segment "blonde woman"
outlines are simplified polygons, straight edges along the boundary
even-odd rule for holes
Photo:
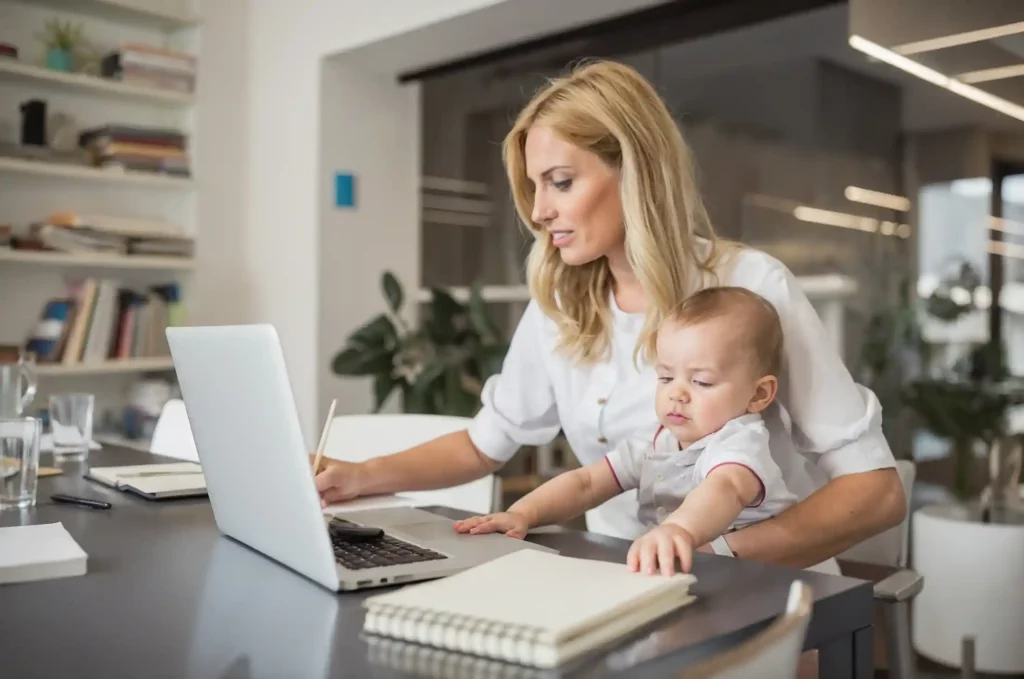
[[[776,401],[764,415],[770,432],[770,449],[787,485],[802,501],[775,517],[729,534],[722,551],[743,558],[803,568],[824,562],[834,567],[833,556],[903,520],[905,499],[890,450],[880,428],[880,406],[874,394],[855,383],[826,336],[824,328],[791,272],[769,255],[716,238],[695,186],[689,152],[668,110],[650,84],[629,67],[598,61],[551,82],[524,108],[504,143],[504,160],[519,216],[536,237],[527,266],[532,299],[515,333],[501,373],[485,384],[481,409],[466,431],[450,434],[399,453],[356,464],[330,460],[315,478],[325,504],[364,495],[458,485],[494,472],[523,445],[544,444],[562,431],[583,465],[600,460],[623,438],[657,430],[655,407],[656,374],[649,360],[656,330],[663,316],[696,290],[712,284],[746,287],[770,301],[779,313],[784,333],[785,358]],[[631,540],[643,534],[635,495],[623,494],[588,513],[591,528]]]

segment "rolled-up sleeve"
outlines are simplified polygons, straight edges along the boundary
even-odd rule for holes
[[[518,325],[503,363],[501,373],[493,376],[486,381],[481,396],[482,406],[468,428],[470,438],[480,452],[498,462],[507,462],[522,445],[540,445],[551,442],[561,429],[555,396],[542,347],[543,314],[535,302],[530,302]]]
[[[846,474],[863,472],[894,466],[894,458],[882,431],[880,402],[872,391],[856,383],[836,350],[821,320],[794,275],[782,263],[774,262],[759,285],[752,288],[775,306],[781,321],[784,335],[784,359],[778,397],[789,416],[794,446],[799,452],[818,455],[818,465],[832,478]]]

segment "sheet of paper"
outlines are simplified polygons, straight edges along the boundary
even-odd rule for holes
[[[53,452],[54,447],[52,434],[49,432],[44,432],[40,437],[40,453],[46,453]],[[101,450],[101,445],[94,440],[89,442],[89,450]]]
[[[323,510],[324,514],[331,515],[342,512],[400,507],[406,506],[411,507],[417,506],[416,502],[411,498],[392,495],[379,495],[358,498],[344,502],[330,505]]]

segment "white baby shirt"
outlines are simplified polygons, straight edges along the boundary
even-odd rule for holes
[[[660,524],[681,505],[687,494],[708,476],[715,467],[725,464],[739,464],[751,470],[761,482],[763,492],[751,505],[743,509],[730,529],[735,529],[772,517],[796,502],[797,498],[786,486],[780,469],[770,454],[768,429],[760,414],[745,414],[726,423],[722,428],[681,450],[678,440],[666,429],[659,427],[652,440],[623,439],[605,458],[623,491],[636,489],[640,521],[648,527]]]

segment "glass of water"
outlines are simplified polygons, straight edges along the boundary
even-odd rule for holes
[[[49,416],[52,435],[54,462],[77,462],[85,460],[92,438],[94,411],[94,395],[85,393],[53,394],[49,400]]]
[[[32,417],[9,417],[0,419],[0,509],[29,507],[35,505],[36,501],[41,425],[40,420]]]

